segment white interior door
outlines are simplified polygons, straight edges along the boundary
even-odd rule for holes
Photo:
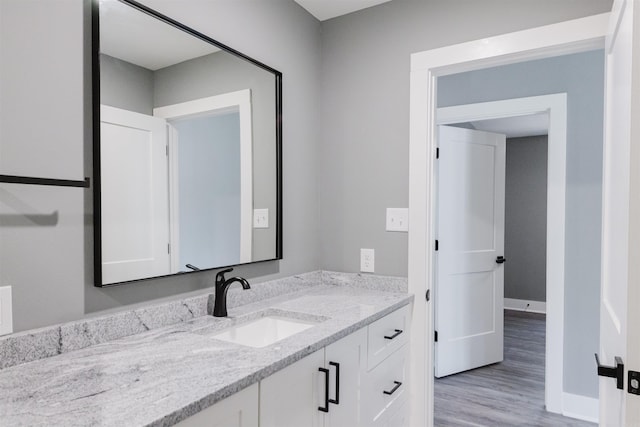
[[[638,116],[640,99],[637,62],[640,58],[638,54],[639,38],[638,16],[640,6],[633,1],[616,1],[613,7],[606,47],[606,83],[603,194],[602,272],[600,319],[600,361],[603,365],[614,366],[616,356],[621,357],[626,369],[640,370],[639,327],[640,317],[637,313],[639,271],[638,266],[640,230],[640,154],[637,140],[639,135]],[[639,403],[640,397],[631,395],[618,388],[616,379],[601,377],[599,390],[600,406],[600,426],[640,426]],[[624,389],[627,380],[625,375],[622,379]]]
[[[168,170],[166,148],[166,123],[163,119],[103,105],[101,109],[101,161],[102,237],[103,283],[111,283],[170,274],[169,238]]]
[[[435,376],[441,377],[503,360],[503,315],[504,273],[503,264],[497,262],[499,256],[504,256],[504,215],[506,139],[504,135],[439,125],[438,198],[438,232],[437,273],[435,293],[435,329],[437,333],[437,341],[435,345]]]

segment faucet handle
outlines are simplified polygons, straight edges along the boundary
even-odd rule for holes
[[[220,271],[216,274],[216,280],[215,278],[216,283],[223,283],[225,280],[224,274],[225,276],[225,274],[230,272],[233,271],[233,268],[227,268],[227,269]]]

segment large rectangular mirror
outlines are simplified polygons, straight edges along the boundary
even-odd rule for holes
[[[282,258],[281,149],[281,73],[133,0],[95,0],[93,8],[94,144],[94,176],[95,286],[110,286],[149,278]]]

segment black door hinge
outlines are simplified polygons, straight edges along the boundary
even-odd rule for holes
[[[434,341],[437,342],[438,342],[438,332],[436,331],[434,331]]]
[[[430,301],[430,290],[427,290],[426,293],[426,301]]]
[[[436,159],[439,159],[439,148],[436,148]]]
[[[439,241],[437,240],[435,240],[435,251],[438,251],[439,249]]]

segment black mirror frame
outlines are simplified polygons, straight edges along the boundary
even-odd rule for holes
[[[93,198],[94,258],[94,287],[109,287],[172,276],[177,274],[157,276],[116,283],[103,284],[102,279],[101,180],[100,135],[100,68],[99,53],[100,49],[99,30],[99,0],[92,0],[92,99],[93,150]],[[275,78],[276,120],[276,206],[277,210],[276,221],[276,253],[275,258],[237,265],[250,264],[281,260],[283,251],[282,173],[282,73],[244,54],[150,8],[134,0],[118,0],[154,18],[215,46],[273,74]],[[230,267],[233,265],[200,270],[207,271]]]

